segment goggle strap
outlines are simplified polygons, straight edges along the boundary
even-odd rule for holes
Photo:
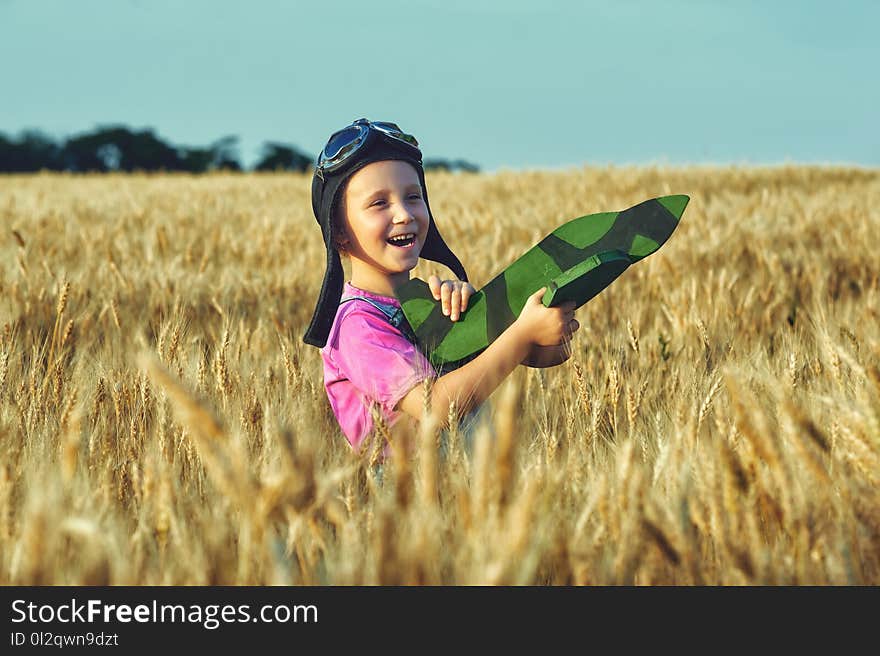
[[[411,135],[404,133],[396,124],[392,130],[383,126],[392,124],[383,123],[379,124],[366,122],[367,123],[355,123],[333,134],[319,156],[316,174],[324,182],[323,172],[333,170],[350,158],[365,142],[371,126],[379,132],[418,150],[418,141]],[[357,134],[350,142],[340,146],[336,153],[331,157],[326,157],[326,149],[336,135],[353,127],[357,129]]]

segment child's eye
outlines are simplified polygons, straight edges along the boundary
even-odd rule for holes
[[[409,197],[411,199],[421,199],[421,195],[417,193],[412,193],[414,194],[410,194]]]
[[[385,200],[383,199],[377,199],[371,203],[371,206],[378,206],[385,203]]]

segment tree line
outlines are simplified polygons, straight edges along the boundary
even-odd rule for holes
[[[244,171],[238,152],[238,137],[225,136],[206,146],[196,147],[176,145],[158,136],[150,128],[138,131],[121,125],[98,126],[95,130],[57,141],[37,131],[24,131],[15,139],[0,133],[0,173],[50,171],[95,172],[174,171],[197,173],[219,170]],[[316,159],[291,144],[271,141],[263,144],[258,161],[250,170],[259,171],[308,171],[313,165]],[[436,159],[425,159],[424,168],[436,170],[478,172],[480,167],[460,159],[452,160]]]

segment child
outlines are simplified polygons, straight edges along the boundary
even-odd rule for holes
[[[332,135],[319,156],[312,183],[312,206],[327,248],[327,266],[318,302],[303,341],[321,348],[325,387],[334,413],[351,446],[358,449],[373,427],[371,406],[375,404],[390,427],[404,414],[421,419],[425,402],[423,380],[435,378],[429,401],[431,412],[444,427],[451,402],[455,402],[459,420],[478,408],[517,365],[554,366],[569,357],[568,341],[580,325],[573,317],[574,303],[548,309],[541,302],[544,288],[532,295],[516,321],[478,356],[452,372],[436,372],[418,347],[393,291],[408,279],[420,256],[446,265],[461,279],[442,281],[431,275],[429,285],[451,321],[457,321],[475,290],[468,282],[465,270],[441,237],[429,208],[421,154],[417,140],[394,124],[358,120]],[[340,251],[351,260],[351,281],[343,284]]]

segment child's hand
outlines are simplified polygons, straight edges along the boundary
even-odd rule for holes
[[[542,302],[542,298],[546,290],[545,286],[530,296],[515,323],[519,325],[530,343],[539,346],[553,346],[565,343],[571,340],[573,334],[579,329],[580,325],[574,318],[574,312],[577,305],[573,302],[568,302],[556,307],[545,307]]]
[[[461,313],[467,309],[468,300],[477,290],[469,283],[456,280],[445,280],[441,282],[437,275],[430,275],[428,283],[435,300],[441,300],[443,314],[450,317],[451,321],[457,321]]]

